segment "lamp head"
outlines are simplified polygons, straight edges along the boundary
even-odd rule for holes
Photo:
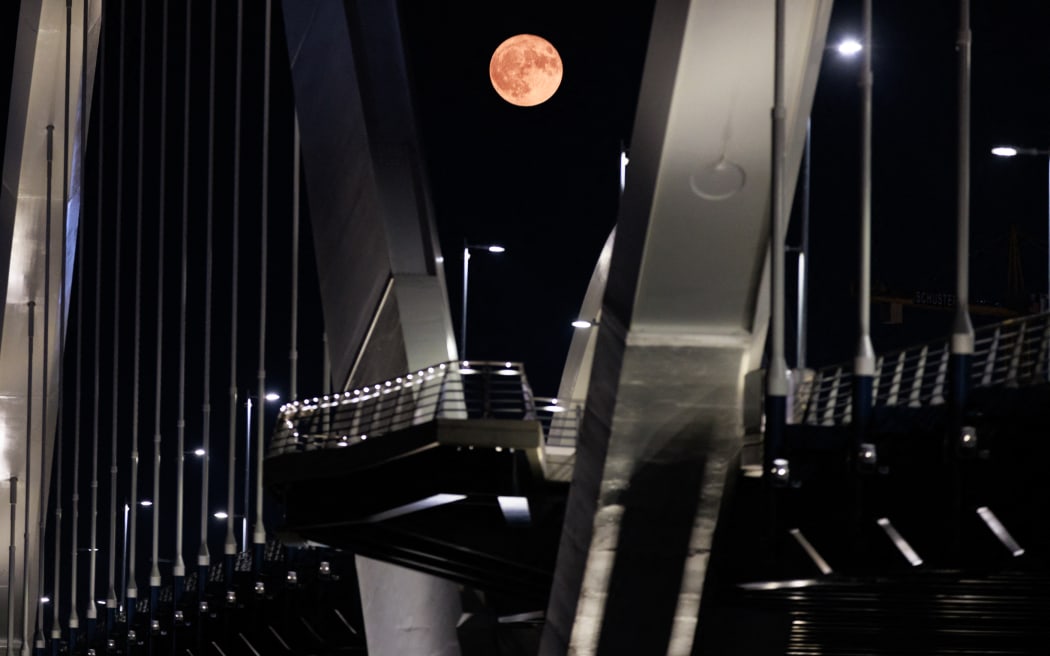
[[[837,45],[836,49],[839,54],[846,57],[852,57],[863,51],[863,45],[857,40],[853,38],[846,38]]]

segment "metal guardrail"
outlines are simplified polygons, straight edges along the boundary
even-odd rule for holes
[[[976,387],[1021,387],[1049,382],[1050,368],[1050,312],[1037,315],[1009,319],[1000,323],[982,327],[975,332],[975,347],[971,362],[971,386]],[[948,340],[937,340],[882,355],[877,358],[873,384],[873,407],[920,407],[941,405],[946,402],[950,351]],[[827,426],[850,424],[852,400],[852,369],[850,364],[839,364],[817,370],[810,376],[796,384],[788,423]]]
[[[345,392],[282,405],[269,451],[270,455],[310,449],[343,447],[438,418],[474,419],[479,418],[525,419],[541,421],[547,446],[575,447],[584,403],[533,396],[521,364],[509,362],[452,361]],[[1050,312],[1012,319],[977,329],[970,373],[972,387],[1027,386],[1050,381]],[[873,381],[873,407],[924,407],[946,403],[950,352],[948,340],[936,340],[878,356]],[[793,380],[788,423],[827,426],[850,424],[852,397],[852,366],[844,363],[810,372],[800,380]]]
[[[307,450],[345,447],[439,418],[540,420],[548,439],[574,444],[579,413],[578,407],[567,407],[550,398],[534,399],[521,363],[508,362],[471,361],[453,361],[435,365],[350,391],[285,404],[281,408],[268,452],[270,456]]]
[[[573,448],[575,447],[583,411],[583,401],[567,401],[549,397],[536,397],[537,418],[542,423],[546,446]]]

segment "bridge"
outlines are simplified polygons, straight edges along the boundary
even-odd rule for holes
[[[442,252],[405,22],[409,9],[392,2],[173,3],[25,0],[16,7],[0,213],[7,277],[0,364],[10,518],[0,529],[9,550],[0,623],[9,653],[254,653],[493,654],[897,653],[879,632],[914,631],[924,616],[923,653],[957,653],[966,646],[1024,654],[1047,639],[1045,483],[1041,482],[1050,354],[1049,315],[1020,316],[898,350],[867,352],[863,309],[857,361],[788,371],[785,355],[785,240],[832,13],[832,0],[658,0],[653,7],[630,139],[630,163],[614,223],[578,309],[591,325],[573,333],[556,398],[535,395],[525,362],[467,358],[456,340],[446,277],[456,267]],[[975,600],[995,612],[983,632],[973,628]],[[274,378],[288,389],[280,407],[266,400]]]

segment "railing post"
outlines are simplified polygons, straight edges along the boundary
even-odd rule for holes
[[[369,423],[367,432],[369,435],[378,434],[384,431],[384,427],[387,422],[387,401],[385,388],[382,383],[373,386],[374,392],[374,402],[372,406],[372,411],[369,417]]]
[[[936,375],[935,382],[930,402],[931,405],[945,404],[944,389],[949,366],[949,349],[945,348],[942,352]]]
[[[361,405],[360,395],[357,394],[355,389],[355,397],[350,402],[351,406],[350,411],[351,415],[348,432],[347,431],[348,437],[357,437],[360,433],[360,426],[362,410]]]
[[[1014,344],[1012,350],[1010,362],[1007,372],[1006,378],[1004,382],[1007,387],[1017,387],[1025,336],[1025,324],[1021,323],[1018,327]]]
[[[349,409],[344,407],[343,392],[334,392],[329,396],[329,401],[332,415],[331,436],[335,438],[337,443],[343,441],[347,434],[347,420],[345,416]]]
[[[1024,384],[1032,385],[1036,379],[1043,337],[1038,332],[1034,323],[1026,319],[1023,321],[1024,335],[1022,350],[1022,360],[1019,378],[1019,383],[1028,381]]]
[[[537,419],[537,409],[534,395],[525,375],[523,368],[516,365],[519,374],[519,378],[523,400],[525,405],[525,409],[524,418],[532,420]]]
[[[1047,358],[1050,353],[1050,323],[1047,319],[1045,314],[1042,319],[1045,325],[1042,336],[1040,340],[1039,352],[1037,358],[1035,374],[1041,381],[1045,382],[1048,378]]]
[[[438,384],[438,391],[434,415],[435,419],[440,416],[443,411],[446,400],[446,387],[448,379],[448,372],[441,370],[442,374],[434,373],[442,378]],[[457,375],[461,377],[463,375],[458,372],[459,363],[456,363]]]
[[[786,423],[797,425],[804,422],[809,396],[811,392],[804,369],[789,370],[788,378],[789,386]]]
[[[921,391],[928,351],[928,346],[924,345],[920,351],[919,358],[909,396],[908,406],[914,408],[921,407]]]
[[[886,406],[896,406],[898,402],[900,390],[902,382],[904,364],[906,355],[906,351],[901,351],[898,356],[894,371]]]
[[[410,390],[406,390],[403,377],[400,377],[395,380],[395,402],[394,421],[392,426],[394,430],[399,430],[411,425],[411,416],[414,406]],[[406,421],[406,412],[408,415],[408,421]]]
[[[388,409],[391,405],[389,381],[386,381],[387,384],[380,384],[377,394],[376,401],[376,408],[373,414],[373,422],[374,426],[371,432],[377,433],[389,431],[392,425],[392,414]]]
[[[879,389],[882,376],[881,377],[884,360],[884,356],[880,355],[876,357],[875,370],[872,386],[872,405],[873,407],[878,404]]]
[[[833,426],[835,422],[835,410],[837,403],[837,399],[841,383],[842,371],[840,366],[835,372],[826,402],[823,418],[822,425],[829,426]]]
[[[819,370],[814,374],[802,421],[802,423],[809,425],[816,425],[820,422],[818,418],[820,407],[820,394],[822,389],[823,371]]]
[[[1001,339],[1001,326],[996,326],[985,360],[981,385],[985,387],[990,386],[992,382]]]
[[[308,418],[309,434],[311,439],[320,435],[323,439],[327,437],[328,433],[327,419],[321,406],[320,397],[315,403],[312,399],[305,399],[302,409]]]

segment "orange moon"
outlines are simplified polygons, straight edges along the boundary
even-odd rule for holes
[[[535,106],[548,100],[557,90],[562,80],[563,68],[559,53],[548,41],[539,36],[528,34],[519,34],[506,40],[499,45],[492,56],[489,69],[491,82],[497,93],[506,101],[517,106]]]

